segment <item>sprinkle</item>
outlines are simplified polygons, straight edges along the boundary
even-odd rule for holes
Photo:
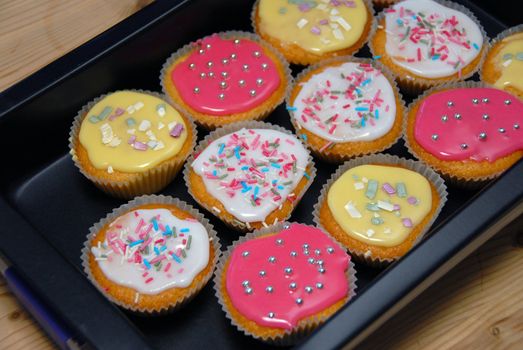
[[[407,228],[412,228],[413,226],[413,224],[410,218],[403,218],[402,221],[403,226]]]
[[[112,108],[108,106],[106,106],[98,116],[98,118],[101,122],[102,121],[107,118],[110,114],[112,110]]]
[[[372,229],[368,229],[366,232],[366,233],[369,238],[373,236],[375,233],[376,232]]]
[[[374,199],[374,198],[376,195],[378,186],[378,182],[375,180],[369,180],[366,191],[365,196],[370,199]]]
[[[396,183],[396,190],[398,197],[403,198],[407,196],[407,190],[405,184],[400,182],[401,183]]]
[[[362,182],[357,182],[355,183],[354,184],[354,188],[359,191],[360,190],[364,189],[365,187],[364,183]]]
[[[177,123],[171,130],[169,134],[171,136],[175,138],[177,138],[181,135],[184,130],[184,126],[180,123]]]
[[[345,209],[352,218],[361,218],[362,216],[361,214],[354,205],[352,201],[349,201],[344,207]]]
[[[378,200],[378,202],[377,204],[379,208],[387,211],[391,212],[395,209],[394,208],[393,204],[384,201]]]
[[[287,110],[292,111],[297,111],[297,107],[288,106],[287,104],[286,108]]]
[[[174,260],[178,263],[181,264],[182,262],[180,258],[176,255],[174,253],[172,254],[171,255],[173,259]]]
[[[138,129],[143,132],[144,131],[149,130],[151,126],[151,122],[148,120],[142,120],[142,121],[139,126]]]
[[[184,228],[180,229],[180,232],[185,233],[190,231],[189,228]]]
[[[160,104],[156,106],[156,109],[157,113],[160,117],[164,117],[166,113],[166,105],[164,104]]]
[[[109,174],[115,173],[114,172],[114,170],[112,166],[108,166],[107,171]]]
[[[389,195],[392,195],[396,193],[395,189],[388,183],[384,183],[382,186],[383,191]]]
[[[136,124],[136,122],[134,118],[130,117],[131,118],[127,118],[126,121],[127,126],[131,127],[132,126]]]
[[[309,21],[304,18],[301,18],[296,24],[299,29],[302,29],[308,22]]]
[[[143,259],[143,262],[146,267],[148,270],[151,269],[151,265],[147,259]]]
[[[418,201],[416,197],[410,196],[409,198],[408,196],[407,202],[412,205],[414,205],[418,204]]]

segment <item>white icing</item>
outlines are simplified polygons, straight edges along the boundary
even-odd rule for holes
[[[386,12],[386,52],[394,61],[398,65],[419,76],[429,78],[438,78],[453,75],[476,58],[483,44],[483,38],[480,28],[472,19],[463,13],[439,4],[431,0],[405,0],[393,6],[396,12]],[[436,25],[434,32],[436,54],[447,55],[445,60],[433,59],[429,46],[421,42],[415,43],[409,38],[402,40],[408,25],[414,28],[417,19],[406,15],[400,17],[402,7],[411,10],[415,13],[423,13],[427,19],[435,15],[444,20],[451,19],[454,15],[458,22],[456,29],[461,31],[465,30],[465,36],[464,41],[470,40],[470,48],[448,40],[443,31],[452,28],[445,24]],[[449,51],[436,51],[444,45],[448,47]],[[418,47],[421,51],[421,61],[418,61]],[[409,62],[398,57],[415,59]],[[424,37],[432,37],[432,33]],[[457,61],[461,62],[456,68]],[[402,26],[397,22],[401,20]]]
[[[91,250],[105,276],[115,283],[132,288],[143,294],[156,294],[171,288],[183,288],[189,286],[195,277],[199,273],[207,266],[209,259],[209,238],[205,228],[200,222],[178,219],[167,209],[143,209],[128,213],[119,217],[109,226],[104,244],[98,247],[93,246]],[[154,249],[154,242],[163,238],[166,242],[166,250],[160,251],[160,255],[164,255],[168,258],[161,261],[161,267],[158,272],[154,265],[149,269],[142,263],[137,263],[132,258],[134,253],[139,249],[140,244],[130,248],[128,240],[135,241],[139,239],[139,233],[134,232],[142,218],[145,222],[141,232],[146,230],[152,218],[160,216],[157,222],[166,227],[167,225],[177,234],[176,238],[172,236],[165,236],[161,229],[152,228],[149,234],[152,238],[147,255],[143,250],[141,255],[142,259],[153,260],[157,255]],[[112,232],[116,233],[116,238],[127,244],[125,257],[108,243],[109,236]],[[175,252],[185,248],[186,257],[180,256],[178,263],[168,252]],[[183,242],[191,235],[191,241],[189,250]],[[189,232],[181,233],[182,229],[189,229]],[[169,262],[171,266],[167,272],[165,270]],[[160,243],[156,245],[157,249],[161,247]],[[146,283],[149,278],[153,278],[150,282]],[[135,212],[139,213],[139,216],[135,216]],[[148,273],[144,278],[144,273]]]
[[[293,107],[297,109],[293,114],[294,118],[301,126],[324,139],[334,142],[372,141],[386,134],[393,126],[396,113],[396,107],[394,91],[388,79],[378,70],[367,65],[363,66],[359,63],[348,62],[336,67],[330,67],[310,77],[308,81],[302,84],[301,90],[295,99]],[[347,92],[353,85],[357,90],[351,89],[352,93],[332,94],[331,91]],[[379,102],[378,98],[372,105],[367,102],[374,99],[379,90]],[[362,125],[362,118],[363,114],[367,114],[367,119]],[[326,122],[336,114],[339,116],[333,121]],[[368,108],[368,111],[357,111],[362,108]],[[307,115],[308,111],[312,112],[314,116]],[[320,94],[322,101],[317,101]],[[332,100],[331,96],[338,97]],[[319,106],[321,110],[314,107]]]
[[[304,175],[304,171],[308,164],[308,152],[296,137],[279,131],[267,129],[242,129],[231,134],[226,135],[215,140],[204,150],[192,164],[193,170],[202,178],[208,193],[220,201],[229,213],[242,222],[255,222],[264,221],[266,217],[283,203],[292,192]],[[276,148],[270,147],[270,152],[275,152],[269,156],[263,153],[265,142],[272,143],[279,139],[280,146]],[[243,149],[239,152],[244,153],[239,160],[233,150],[240,144],[246,144],[250,149]],[[296,158],[296,167],[286,171],[287,177],[280,173],[293,162],[292,155]],[[215,167],[216,162],[212,162],[213,157],[217,157],[225,163],[223,167]],[[253,205],[252,200],[257,187],[258,205]],[[224,179],[214,179],[213,171],[216,171],[216,177],[227,175]],[[257,171],[252,171],[253,166],[252,159],[256,164]],[[238,141],[233,140],[232,135],[238,135]],[[281,198],[274,194],[276,190]],[[259,142],[255,141],[260,134]],[[281,160],[277,163],[270,160]],[[222,153],[218,155],[222,146]]]

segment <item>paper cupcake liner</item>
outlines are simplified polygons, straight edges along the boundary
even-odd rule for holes
[[[280,223],[259,229],[248,233],[244,236],[233,242],[222,255],[216,269],[214,279],[214,284],[215,294],[222,309],[225,312],[226,316],[237,329],[241,332],[256,339],[274,346],[288,346],[293,345],[308,335],[331,316],[316,317],[310,317],[304,322],[302,319],[296,329],[288,330],[280,337],[273,338],[271,337],[263,337],[259,335],[251,333],[236,321],[225,304],[221,289],[223,278],[226,272],[225,266],[234,250],[238,245],[250,240],[255,239],[273,233],[278,233],[293,222],[280,222]],[[351,258],[346,274],[349,284],[347,299],[344,304],[349,302],[356,294],[357,283],[356,272]],[[345,250],[339,243],[324,230],[322,230],[339,248]],[[312,227],[311,225],[306,225]]]
[[[191,188],[189,178],[189,174],[192,168],[192,164],[197,156],[215,140],[221,137],[240,130],[243,128],[250,129],[267,129],[280,131],[288,135],[296,136],[292,132],[280,126],[258,121],[245,121],[224,126],[211,132],[196,146],[195,150],[186,161],[183,173],[185,182],[189,193],[197,203],[218,218],[228,226],[233,229],[242,232],[248,232],[254,230],[249,223],[242,222],[234,217],[233,221],[223,217],[210,206],[200,201],[194,194]],[[308,160],[309,178],[301,193],[295,193],[296,198],[292,203],[292,211],[285,217],[281,220],[287,220],[291,215],[293,211],[314,180],[316,175],[316,168],[312,157],[309,152]],[[273,223],[265,223],[269,225]]]
[[[241,31],[226,31],[209,35],[186,45],[175,52],[166,60],[161,69],[159,78],[163,93],[169,101],[180,107],[187,115],[191,115],[194,121],[200,126],[208,130],[214,130],[215,128],[224,126],[232,123],[251,120],[263,120],[279,105],[283,102],[285,96],[293,80],[290,68],[288,63],[281,53],[268,43],[262,40],[259,36],[249,32]],[[192,110],[192,108],[184,103],[177,103],[168,92],[165,83],[165,79],[169,78],[169,70],[178,60],[190,54],[195,48],[198,42],[213,36],[216,35],[224,39],[238,38],[256,42],[275,56],[279,64],[283,69],[283,74],[286,78],[280,83],[285,84],[284,93],[271,105],[257,112],[249,111],[223,116],[206,115],[202,113]],[[210,123],[200,119],[197,115],[203,115],[214,118],[217,120]],[[183,101],[181,96],[176,97]],[[254,107],[256,110],[260,105]],[[265,102],[264,100],[261,105]]]
[[[434,87],[426,91],[415,99],[409,104],[403,126],[403,138],[408,152],[421,161],[426,163],[436,171],[450,184],[469,189],[476,189],[482,186],[501,175],[505,170],[493,173],[487,176],[481,176],[465,178],[448,172],[441,168],[436,164],[426,159],[415,151],[410,144],[416,140],[410,140],[408,136],[408,119],[412,108],[420,103],[430,95],[439,91],[458,88],[496,88],[483,82],[466,81],[468,82],[463,82],[444,84]],[[518,98],[515,95],[514,98]]]
[[[341,56],[326,60],[314,65],[312,65],[305,69],[296,76],[294,83],[289,90],[286,99],[286,106],[292,106],[291,97],[295,89],[310,72],[320,68],[326,68],[335,63],[343,62],[362,63],[367,63],[380,70],[387,79],[391,85],[395,95],[400,101],[398,108],[402,108],[403,112],[400,116],[402,119],[402,124],[405,117],[406,105],[394,77],[388,68],[378,61],[366,58],[359,58],[351,56]],[[303,140],[314,155],[324,161],[334,163],[340,163],[359,156],[380,152],[389,148],[397,142],[401,137],[401,132],[398,132],[398,135],[390,142],[384,145],[371,150],[359,152],[355,151],[351,153],[345,154],[333,151],[333,147],[323,147],[319,148],[314,146],[307,140]],[[299,134],[301,129],[305,129],[297,120],[297,115],[294,111],[288,110],[291,122],[295,130],[296,134]],[[352,142],[331,142],[334,147],[337,144],[349,144]],[[324,144],[329,145],[329,140],[324,139]],[[317,137],[321,138],[321,136],[314,134]]]
[[[188,156],[190,151],[179,159],[167,159],[157,166],[147,171],[133,173],[129,180],[123,181],[110,180],[103,178],[99,178],[89,173],[79,161],[75,148],[79,143],[79,135],[82,122],[92,108],[100,101],[107,96],[113,93],[123,91],[132,91],[157,97],[167,102],[165,96],[158,93],[144,90],[119,90],[114,92],[102,95],[84,105],[75,117],[69,133],[69,144],[70,154],[75,165],[85,177],[101,190],[110,195],[119,198],[130,199],[138,195],[149,194],[154,193],[159,191],[169,184],[181,169],[185,160]],[[185,121],[188,127],[188,131],[192,136],[190,150],[193,150],[196,144],[197,136],[196,126],[188,115],[181,111],[177,105],[171,104],[173,108],[183,115]],[[178,158],[179,154],[174,157]]]
[[[377,164],[394,165],[398,165],[404,168],[417,172],[428,180],[435,188],[438,194],[440,200],[437,208],[430,220],[420,232],[410,249],[417,245],[427,233],[438,216],[447,200],[447,188],[443,180],[437,173],[424,163],[395,156],[386,154],[375,154],[361,157],[348,161],[340,166],[322,188],[318,201],[314,206],[313,215],[313,220],[317,226],[326,232],[330,232],[323,227],[320,218],[320,209],[322,205],[327,199],[327,193],[333,183],[342,175],[350,169],[362,165]],[[400,256],[393,258],[382,258],[377,256],[373,256],[370,251],[361,251],[351,247],[345,247],[355,259],[373,267],[383,267],[402,257]]]
[[[488,37],[483,27],[477,18],[469,9],[462,5],[457,3],[445,0],[432,0],[444,6],[463,13],[469,17],[478,27],[482,34],[483,40],[483,44],[479,53],[480,57],[478,61],[470,72],[456,76],[450,76],[431,79],[410,75],[415,73],[409,72],[408,76],[403,76],[390,67],[389,68],[397,81],[401,89],[406,93],[412,95],[416,95],[431,87],[449,83],[463,81],[469,78],[477,72],[482,66],[485,59],[488,46]],[[384,23],[385,15],[386,15],[385,10],[376,15],[376,19],[377,27],[381,26],[382,20]],[[372,55],[373,56],[377,55],[373,42],[373,37],[369,41],[368,45]],[[467,65],[468,67],[472,62]]]
[[[512,35],[516,34],[523,33],[523,24],[522,24],[509,28],[501,32],[493,39],[488,43],[488,47],[486,51],[487,51],[485,55],[485,59],[482,63],[481,68],[479,72],[480,80],[490,84],[494,84],[494,81],[489,81],[485,80],[483,73],[483,69],[488,63],[487,59],[491,50],[499,43],[506,38]],[[522,99],[523,95],[518,98]]]
[[[211,223],[197,210],[190,205],[176,198],[162,195],[145,195],[136,198],[125,204],[115,209],[90,228],[83,247],[81,251],[81,258],[83,270],[87,277],[104,296],[113,303],[127,310],[140,315],[149,316],[158,316],[173,312],[191,301],[206,284],[211,278],[221,255],[221,246],[218,236]],[[128,304],[121,301],[108,294],[93,276],[91,271],[89,262],[91,242],[104,226],[110,223],[122,215],[144,204],[160,204],[173,205],[182,210],[187,212],[205,227],[214,252],[214,256],[213,260],[209,262],[212,266],[208,273],[204,276],[198,284],[189,290],[183,298],[169,305],[164,305],[159,309],[149,309],[140,307],[133,304]]]
[[[291,59],[282,54],[290,63],[305,66],[312,64],[318,63],[326,59],[343,56],[352,55],[356,53],[364,47],[374,35],[377,25],[375,18],[375,11],[372,0],[362,0],[370,14],[370,19],[371,23],[370,28],[365,38],[360,45],[356,46],[351,50],[342,49],[323,53],[321,57],[317,59],[310,59],[306,58],[296,59]],[[260,0],[256,0],[251,11],[251,26],[254,32],[258,34],[261,37],[259,29],[256,23],[256,14],[258,6]],[[281,42],[282,47],[287,44],[276,38],[271,38],[275,41]],[[273,47],[277,48],[273,43]]]

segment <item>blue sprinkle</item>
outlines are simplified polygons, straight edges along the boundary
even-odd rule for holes
[[[378,186],[378,182],[375,180],[369,180],[368,182],[367,189],[365,195],[368,199],[374,199],[374,198],[376,195]]]
[[[163,245],[160,249],[160,252],[162,252],[166,250],[167,248],[168,247],[164,245],[164,247]]]
[[[180,232],[185,233],[190,231],[189,228],[182,228],[180,231]]]
[[[165,229],[166,229],[164,233],[162,234],[165,236],[171,235],[173,233],[171,229],[168,225],[165,225]]]
[[[265,173],[268,172],[269,172],[269,168],[265,167],[260,170]]]
[[[281,168],[281,166],[279,164],[275,163],[271,163],[271,166],[275,168]]]
[[[259,188],[257,185],[254,190],[254,194],[253,195],[255,201],[257,197],[259,192]]]
[[[159,227],[157,222],[155,217],[154,219],[153,217],[152,221],[154,230],[157,231],[158,231]]]
[[[249,166],[243,166],[242,165],[241,170],[248,170],[249,168]]]
[[[402,25],[403,23],[403,21],[402,20],[398,18],[396,21],[398,25]]]
[[[361,118],[361,126],[364,127],[365,127],[366,123],[364,118]]]
[[[213,170],[212,174],[215,176],[217,176],[217,171],[215,170]]]
[[[242,159],[241,158],[239,152],[240,146],[236,146],[234,150],[235,155],[238,160]]]
[[[102,111],[98,117],[99,120],[102,121],[109,116],[112,110],[112,108],[108,106],[106,106]]]
[[[147,269],[149,270],[151,267],[151,266],[148,260],[147,259],[143,259],[143,262]]]
[[[302,139],[305,141],[307,141],[307,135],[305,134],[301,134]]]
[[[99,122],[99,120],[96,116],[92,116],[87,119],[92,123],[95,124]]]
[[[248,188],[247,184],[243,181],[241,181],[241,184],[244,189]]]
[[[377,108],[375,111],[375,119],[379,119],[379,111]]]
[[[276,179],[272,181],[273,186],[275,184],[276,184],[278,180]]]
[[[355,110],[358,111],[367,111],[370,109],[367,107],[356,107]]]
[[[285,189],[284,188],[282,185],[278,185],[277,188],[281,190]]]
[[[133,242],[129,244],[129,247],[133,247],[140,244],[144,242],[144,240],[142,239],[140,240],[138,240]]]
[[[223,143],[221,144],[220,145],[220,149],[219,147],[218,155],[221,155],[223,153],[225,146],[225,144]]]
[[[437,54],[433,56],[432,55],[432,60],[434,60],[434,61],[439,59],[441,57],[439,56],[441,55]]]
[[[248,192],[253,188],[250,186],[246,187],[240,192],[244,193]]]
[[[362,95],[362,93],[361,89],[357,88],[355,88],[356,91],[358,95]]]
[[[297,111],[297,108],[296,107],[288,106],[285,108],[290,111]]]
[[[361,83],[361,86],[364,86],[370,83],[371,81],[371,79],[369,78],[367,79]]]
[[[375,55],[377,56],[373,56],[373,60],[378,60],[383,56],[379,55]]]
[[[154,251],[156,255],[160,255],[160,252],[158,248],[156,247],[154,247]]]
[[[126,121],[127,126],[131,127],[132,126],[136,124],[136,120],[135,122],[134,118],[127,118]]]
[[[479,51],[480,49],[477,43],[474,43],[472,44],[475,49]]]
[[[178,256],[177,257],[174,253],[171,255],[176,262],[181,264],[182,262]]]

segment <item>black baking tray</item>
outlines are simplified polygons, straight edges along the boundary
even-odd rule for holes
[[[121,89],[145,89],[159,91],[159,73],[164,60],[175,50],[189,42],[215,32],[227,30],[250,30],[250,12],[253,1],[237,0],[205,0],[165,1],[159,0],[124,21],[4,92],[0,96],[0,250],[39,295],[74,331],[78,337],[92,347],[103,349],[185,348],[254,349],[268,347],[237,331],[225,317],[214,295],[211,281],[189,305],[169,316],[146,318],[126,313],[110,303],[86,280],[80,265],[80,251],[90,226],[124,201],[109,197],[98,190],[76,170],[68,154],[68,132],[74,116],[85,103],[106,92]],[[449,186],[449,200],[426,239],[402,259],[382,271],[357,264],[358,296],[298,346],[305,349],[337,348],[347,344],[352,347],[432,283],[523,211],[523,162],[520,161],[501,177],[483,188],[470,190]],[[292,221],[312,223],[312,208],[324,183],[334,171],[336,166],[316,160],[318,171],[316,179],[291,217]],[[491,37],[506,26],[471,1],[462,0],[479,19]],[[162,193],[183,199],[197,207],[185,188],[182,176],[178,176]],[[206,212],[225,247],[239,236]],[[269,116],[268,121],[292,129],[284,105]],[[385,152],[409,157],[401,141]],[[368,57],[368,51],[364,48],[357,56]],[[207,133],[198,130],[200,139]]]

